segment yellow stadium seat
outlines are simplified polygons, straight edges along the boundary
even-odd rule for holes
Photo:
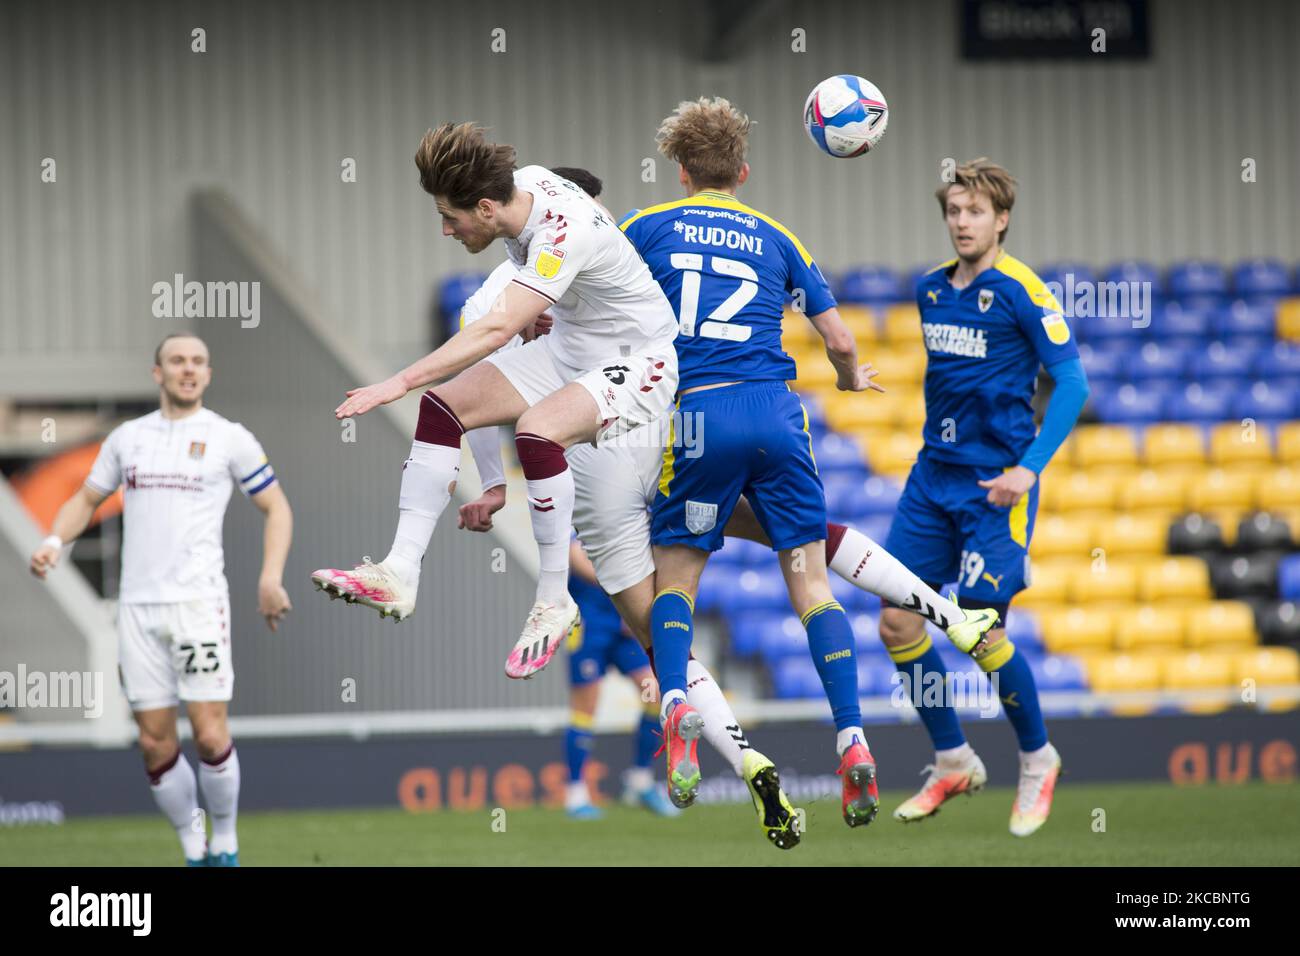
[[[1286,299],[1279,303],[1276,320],[1276,330],[1278,338],[1294,341],[1300,341],[1300,298],[1293,297]]]
[[[809,346],[821,341],[821,337],[805,315],[788,308],[783,312],[782,327],[782,341],[796,348],[803,345]]]
[[[1016,597],[1017,605],[1035,606],[1063,604],[1066,599],[1070,579],[1079,572],[1079,561],[1063,561],[1058,559],[1053,561],[1033,562],[1031,567],[1030,586]],[[1086,562],[1082,567],[1087,568]]]
[[[1200,428],[1190,424],[1159,424],[1146,427],[1143,438],[1143,462],[1152,468],[1168,464],[1199,464],[1205,461],[1204,445]]]
[[[1168,533],[1168,523],[1159,516],[1131,514],[1118,514],[1108,521],[1102,523],[1096,528],[1095,542],[1104,552],[1108,559],[1118,557],[1159,556],[1166,553]]]
[[[1171,655],[1162,661],[1162,685],[1168,691],[1230,689],[1233,685],[1233,655],[1194,651],[1190,653]],[[1183,709],[1189,712],[1206,714],[1224,711],[1232,704],[1227,699],[1220,701],[1200,701],[1183,703]]]
[[[1175,649],[1183,647],[1185,635],[1185,617],[1181,606],[1138,605],[1131,608],[1115,612],[1115,648],[1129,653]]]
[[[1091,521],[1077,518],[1073,515],[1047,514],[1037,519],[1029,551],[1035,560],[1060,557],[1090,558],[1093,541],[1093,525]]]
[[[923,393],[919,389],[909,394],[902,394],[903,401],[900,413],[899,424],[902,430],[919,434],[922,432],[927,416]]]
[[[917,307],[911,304],[897,304],[887,308],[883,324],[884,339],[891,343],[922,342],[921,321]]]
[[[809,362],[799,363],[795,388],[801,391],[814,391],[819,392],[825,389],[833,389],[837,378],[836,372],[829,363],[824,362]]]
[[[1278,461],[1295,465],[1300,465],[1300,422],[1293,422],[1282,423],[1276,430],[1276,456]]]
[[[1291,685],[1300,683],[1300,653],[1289,647],[1262,647],[1254,650],[1240,652],[1234,656],[1234,683],[1239,686],[1246,680],[1253,680],[1258,687]]]
[[[920,434],[893,430],[883,441],[877,440],[865,449],[866,458],[874,471],[893,477],[905,476],[910,470],[923,443]]]
[[[1105,425],[1080,426],[1075,431],[1073,445],[1073,462],[1077,468],[1084,469],[1100,466],[1119,465],[1136,466],[1138,462],[1137,440],[1133,430],[1125,426]]]
[[[839,313],[860,347],[879,341],[879,328],[876,313],[872,308],[859,305],[842,304],[838,308]],[[820,336],[813,327],[813,335],[816,341],[821,341]],[[812,328],[810,321],[808,326]]]
[[[1273,456],[1270,437],[1267,429],[1259,426],[1244,427],[1237,422],[1217,425],[1211,430],[1209,456],[1212,463],[1220,467],[1256,463],[1267,464],[1273,462]]]
[[[1215,601],[1205,605],[1193,605],[1187,609],[1187,630],[1188,646],[1193,648],[1222,647],[1230,645],[1249,646],[1259,643],[1253,612],[1249,604],[1238,601]]]
[[[1300,507],[1300,471],[1284,467],[1270,470],[1259,476],[1256,482],[1256,500],[1259,507],[1265,510],[1279,510]]]
[[[1185,507],[1187,481],[1185,475],[1176,473],[1167,474],[1149,469],[1145,469],[1136,473],[1131,480],[1121,483],[1118,490],[1117,505],[1127,511],[1146,511],[1177,512]]]
[[[1139,593],[1142,600],[1148,602],[1167,602],[1208,601],[1211,595],[1208,567],[1203,560],[1191,557],[1168,557],[1160,561],[1144,565],[1140,571]]]
[[[1121,605],[1134,603],[1138,594],[1138,567],[1132,563],[1120,560],[1097,560],[1083,563],[1078,573],[1071,577],[1069,594],[1072,601],[1083,604]]]
[[[1161,679],[1161,655],[1152,655],[1111,654],[1085,659],[1091,690],[1100,693],[1152,691],[1158,690]],[[1154,706],[1133,703],[1113,706],[1114,712],[1127,715],[1135,715],[1149,712]]]
[[[910,388],[919,387],[923,381],[927,362],[927,354],[922,350],[888,347],[874,348],[860,350],[859,361],[868,362],[879,372],[876,380],[891,393],[905,387]]]
[[[1240,652],[1234,655],[1234,683],[1244,694],[1247,687],[1257,690],[1263,688],[1263,694],[1255,699],[1262,710],[1281,711],[1293,710],[1297,705],[1297,693],[1300,689],[1300,653],[1292,647],[1268,647],[1248,652]],[[1269,700],[1269,689],[1289,688],[1290,693],[1283,693],[1273,700]]]
[[[1199,510],[1230,507],[1245,509],[1253,506],[1256,476],[1243,471],[1214,468],[1191,480],[1188,489],[1188,503],[1191,508]]]
[[[825,400],[825,412],[828,424],[837,431],[850,432],[859,429],[886,428],[892,429],[896,427],[902,410],[902,401],[898,396],[871,392],[867,393],[837,392]]]
[[[1063,512],[1081,510],[1110,510],[1115,500],[1116,482],[1113,477],[1107,474],[1092,474],[1082,471],[1073,471],[1064,480],[1057,482],[1057,488],[1053,491],[1055,510]]]
[[[1113,639],[1113,620],[1109,609],[1067,606],[1046,607],[1038,614],[1045,647],[1052,653],[1073,653],[1105,650],[1111,646]]]

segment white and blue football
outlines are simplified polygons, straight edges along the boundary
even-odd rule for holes
[[[804,125],[809,136],[818,147],[832,157],[849,158],[863,155],[876,147],[885,133],[889,116],[888,105],[882,93],[873,83],[859,76],[845,74],[830,77],[817,85],[808,96],[804,110]]]

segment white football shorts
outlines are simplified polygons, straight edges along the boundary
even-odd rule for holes
[[[658,422],[672,406],[678,379],[676,354],[670,342],[653,354],[648,350],[625,356],[612,356],[598,367],[585,371],[570,368],[554,355],[547,343],[546,335],[518,347],[497,351],[483,360],[495,365],[531,407],[571,382],[576,382],[589,392],[598,406],[596,444],[603,445],[610,439],[650,423]]]
[[[151,710],[176,706],[179,701],[228,701],[232,698],[233,678],[228,596],[173,603],[120,604],[118,609],[119,649],[119,669],[123,689],[133,711]]]

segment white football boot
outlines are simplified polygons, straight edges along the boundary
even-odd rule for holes
[[[1056,784],[1061,770],[1061,758],[1055,748],[1048,744],[1047,753],[1032,760],[1022,754],[1018,787],[1010,821],[1010,833],[1020,837],[1029,836],[1038,830],[1046,821],[1050,813]]]
[[[373,563],[368,555],[361,564],[350,570],[325,568],[313,572],[311,578],[316,587],[335,599],[342,597],[348,604],[360,604],[376,609],[382,617],[392,616],[398,623],[412,615],[415,607],[417,585],[407,583],[384,562]]]
[[[563,640],[577,623],[579,616],[578,606],[566,592],[561,603],[535,602],[529,614],[521,636],[508,657],[505,667],[506,675],[513,679],[529,679],[547,666],[560,647]]]
[[[987,773],[981,759],[972,752],[969,759],[959,764],[926,767],[923,771],[929,774],[920,791],[897,808],[892,815],[901,822],[916,822],[937,813],[944,802],[960,793],[971,795],[982,788],[987,782]]]

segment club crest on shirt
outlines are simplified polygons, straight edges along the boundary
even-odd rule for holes
[[[540,250],[536,264],[536,272],[541,278],[549,279],[557,275],[563,263],[565,255],[564,250],[557,248],[555,244],[548,243]]]
[[[1042,317],[1041,321],[1049,339],[1053,344],[1062,345],[1068,341],[1070,336],[1069,328],[1062,315],[1058,313],[1051,313]]]
[[[189,451],[189,457],[192,459],[200,459],[204,457],[206,446],[206,442],[190,442]]]
[[[685,522],[687,530],[696,535],[706,533],[715,527],[718,507],[716,503],[707,503],[687,500],[685,507]]]
[[[978,301],[978,305],[980,313],[986,313],[993,303],[994,299],[994,291],[989,289],[984,289],[979,291]]]

